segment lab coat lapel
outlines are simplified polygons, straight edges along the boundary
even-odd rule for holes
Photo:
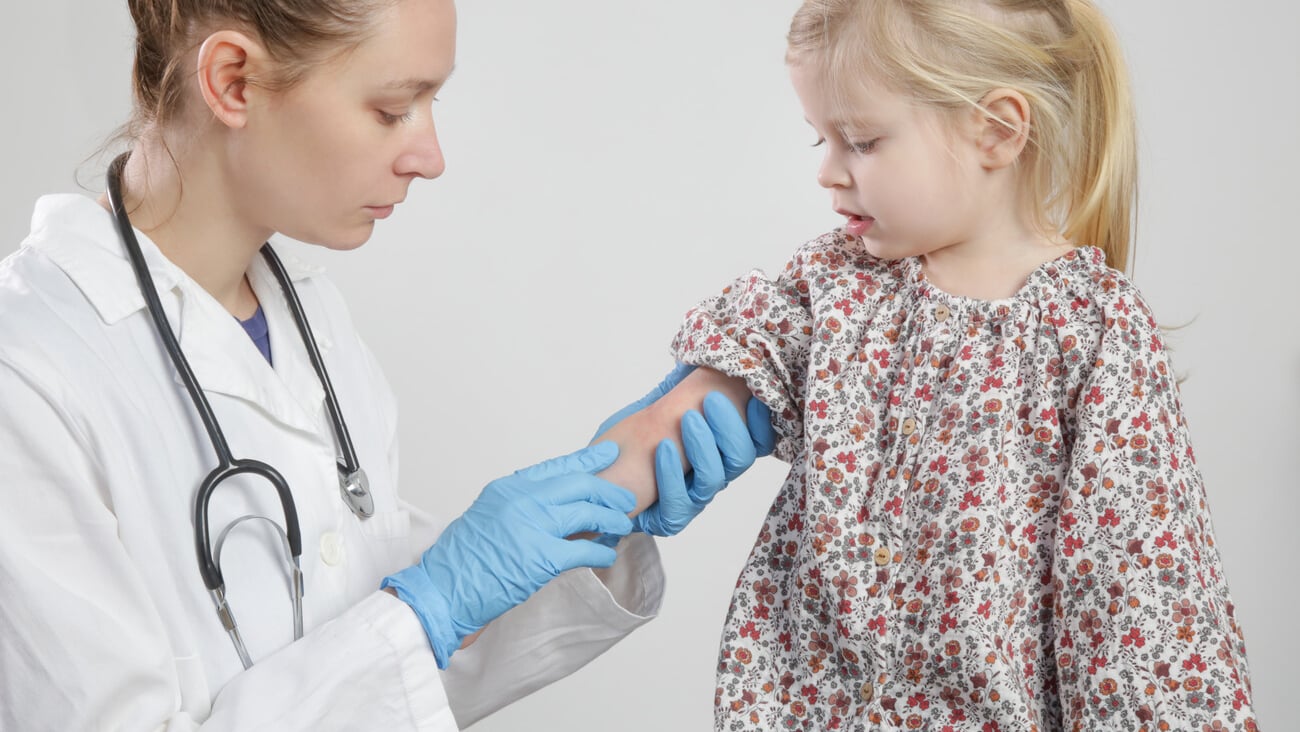
[[[262,306],[267,322],[275,373],[279,376],[277,380],[302,411],[318,425],[325,415],[324,403],[325,393],[293,316],[286,295],[260,253],[254,259],[249,270],[249,280]],[[318,348],[323,356],[332,346],[331,340],[320,327],[324,324],[309,320]],[[304,277],[306,273],[291,257],[283,257],[292,281]],[[265,359],[258,353],[258,360],[265,364]]]
[[[285,426],[313,434],[317,433],[323,411],[323,392],[309,364],[304,367],[306,356],[301,347],[293,348],[296,334],[285,332],[280,313],[283,301],[269,302],[262,300],[262,307],[267,316],[275,368],[268,364],[237,320],[191,280],[182,284],[179,338],[184,353],[205,392],[222,394],[252,403]],[[178,372],[174,377],[177,382],[183,383]]]
[[[324,421],[323,391],[308,358],[279,287],[260,256],[255,256],[248,276],[268,319],[275,369],[268,364],[236,319],[182,270],[164,256],[147,234],[135,229],[135,235],[171,327],[202,389],[211,394],[222,394],[249,402],[289,428],[319,435]],[[60,236],[32,239],[70,277],[109,326],[135,314],[148,319],[145,302],[111,215],[94,201],[74,195],[42,197],[33,216],[33,233],[57,225]],[[287,258],[291,276],[300,279],[319,270]],[[185,383],[168,359],[166,367],[177,384]],[[318,335],[323,351],[329,340]]]

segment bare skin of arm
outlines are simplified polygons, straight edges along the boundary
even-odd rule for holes
[[[751,393],[744,380],[737,377],[730,377],[711,369],[701,367],[696,369],[667,394],[648,407],[627,417],[599,437],[596,441],[614,441],[620,448],[619,456],[612,466],[597,475],[633,492],[638,500],[632,515],[636,515],[650,506],[658,498],[654,470],[654,454],[659,442],[666,438],[673,440],[682,459],[683,472],[689,468],[682,445],[680,425],[682,417],[688,410],[701,410],[704,398],[710,391],[719,391],[729,398],[744,420]]]

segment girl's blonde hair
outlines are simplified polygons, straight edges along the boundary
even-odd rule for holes
[[[793,19],[788,39],[788,63],[821,63],[840,99],[851,98],[851,86],[865,76],[925,104],[951,110],[978,108],[998,119],[980,104],[986,93],[1001,87],[1022,93],[1030,104],[1031,127],[1029,141],[1018,162],[1022,173],[1022,193],[1033,224],[1046,232],[1059,233],[1077,245],[1095,245],[1104,251],[1109,266],[1127,270],[1137,191],[1136,131],[1127,72],[1113,29],[1091,0],[805,0]]]

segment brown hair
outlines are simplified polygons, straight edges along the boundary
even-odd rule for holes
[[[134,115],[126,134],[133,136],[146,124],[164,125],[179,112],[188,75],[182,67],[185,55],[223,22],[254,36],[279,65],[272,78],[249,79],[251,83],[274,89],[286,89],[297,83],[311,67],[330,57],[354,49],[371,31],[377,11],[393,4],[397,0],[127,0],[137,30],[133,76]]]
[[[989,90],[1013,88],[1029,100],[1032,121],[1029,142],[1018,163],[1022,172],[1022,194],[1037,228],[1062,235],[1076,244],[1102,248],[1110,267],[1127,270],[1137,191],[1136,131],[1126,67],[1112,28],[1091,0],[806,0],[794,16],[788,39],[790,63],[818,62],[846,100],[848,88],[866,74],[919,102],[950,110],[978,107]]]

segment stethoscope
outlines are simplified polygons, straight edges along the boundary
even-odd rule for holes
[[[154,324],[166,351],[181,377],[208,434],[219,463],[201,482],[194,503],[194,532],[200,572],[214,602],[221,623],[230,636],[245,669],[253,666],[231,609],[225,598],[225,587],[220,565],[221,548],[230,530],[244,521],[257,520],[270,524],[279,534],[292,587],[295,641],[303,636],[303,577],[301,569],[301,534],[295,505],[288,484],[274,467],[254,459],[235,459],[212,410],[169,325],[121,198],[121,174],[130,153],[115,158],[107,173],[108,198],[122,240]],[[329,378],[295,289],[278,256],[267,243],[260,250],[282,289],[326,397],[326,406],[343,456],[338,464],[342,500],[361,519],[374,514],[374,503]],[[215,555],[210,541],[208,510],[211,496],[222,482],[242,473],[264,478],[276,489],[282,506],[285,525],[283,529],[267,516],[245,515],[228,525],[217,538]]]

